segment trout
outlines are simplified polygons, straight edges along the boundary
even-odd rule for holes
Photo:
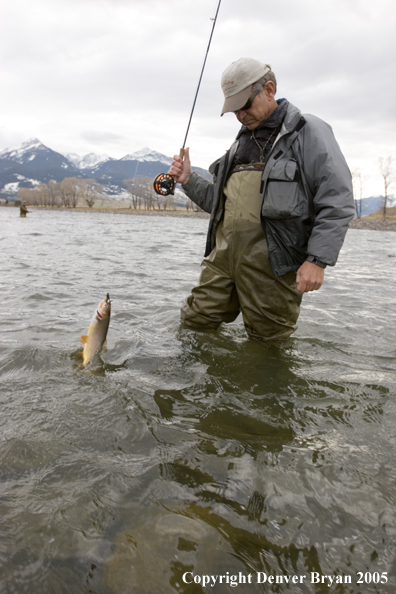
[[[99,304],[91,320],[87,335],[82,335],[79,341],[85,345],[83,351],[79,354],[83,359],[83,365],[84,367],[93,359],[94,355],[100,351],[105,344],[110,320],[111,304],[109,293],[107,293],[106,299]]]

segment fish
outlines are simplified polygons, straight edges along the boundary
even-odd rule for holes
[[[80,342],[84,344],[84,350],[78,354],[82,357],[84,368],[102,348],[106,346],[106,339],[110,321],[111,307],[111,303],[109,293],[107,293],[106,299],[99,303],[91,320],[87,335],[81,335]]]

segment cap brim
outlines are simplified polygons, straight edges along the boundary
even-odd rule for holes
[[[221,116],[228,112],[234,112],[239,110],[245,105],[248,100],[251,93],[251,85],[250,85],[238,93],[227,98],[225,100],[221,114]]]

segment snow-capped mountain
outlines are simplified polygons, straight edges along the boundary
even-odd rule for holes
[[[37,139],[30,139],[19,146],[6,149],[0,152],[0,192],[2,196],[12,197],[17,194],[20,187],[33,187],[40,183],[46,183],[51,180],[60,181],[66,177],[72,177],[77,175],[78,171],[74,166],[66,157],[44,145]]]
[[[168,157],[149,148],[147,147],[135,152],[136,153],[129,154],[125,156],[120,160],[124,161],[129,160],[133,160],[141,162],[160,162],[166,164],[170,166],[172,162],[172,158]]]
[[[42,144],[39,139],[30,139],[19,146],[3,150],[0,154],[0,193],[2,197],[11,197],[16,195],[20,187],[33,187],[40,183],[46,183],[52,180],[59,182],[68,177],[93,178],[105,186],[108,192],[112,194],[121,194],[126,188],[125,180],[139,176],[153,178],[160,173],[166,172],[172,162],[172,158],[157,152],[147,147],[118,159],[109,156],[90,153],[82,157],[74,153],[63,155]],[[193,168],[204,176],[210,178],[209,172],[199,168]]]
[[[59,167],[65,169],[69,169],[71,165],[70,161],[64,156],[47,147],[37,139],[30,139],[30,140],[23,142],[20,146],[12,148],[6,149],[0,153],[0,159],[17,163],[33,169],[40,169],[44,167]]]
[[[110,156],[103,154],[104,155],[99,155],[95,153],[89,153],[82,157],[75,153],[69,153],[64,155],[68,160],[72,162],[75,167],[79,169],[83,169],[94,168],[110,160],[114,160]]]
[[[19,146],[6,149],[0,152],[0,159],[9,159],[14,160],[20,163],[25,162],[27,155],[30,155],[30,160],[35,158],[35,151],[37,152],[41,151],[46,148],[38,139],[31,139],[24,142]]]

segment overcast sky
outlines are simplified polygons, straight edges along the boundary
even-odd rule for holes
[[[119,158],[146,146],[170,156],[178,152],[183,142],[218,0],[33,0],[1,0],[1,103],[0,150],[17,145],[34,136],[57,152],[83,155],[93,152]],[[278,98],[285,97],[305,113],[313,113],[331,124],[351,169],[360,168],[365,181],[363,195],[382,194],[382,183],[377,164],[379,157],[396,156],[396,3],[392,0],[250,0],[246,2],[222,0],[203,79],[188,139],[193,164],[206,168],[229,147],[240,126],[233,114],[220,115],[223,100],[220,84],[221,73],[233,61],[241,57],[253,57],[271,65],[278,79]]]

